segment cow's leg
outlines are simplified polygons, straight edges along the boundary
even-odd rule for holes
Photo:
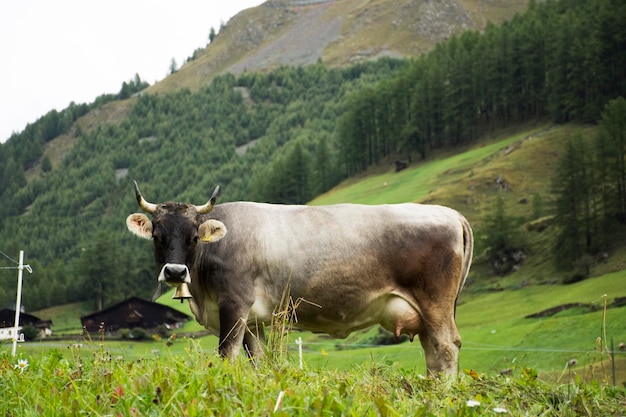
[[[240,300],[226,299],[219,302],[220,330],[220,340],[218,349],[221,356],[227,358],[231,359],[237,356],[242,345],[247,332],[246,318],[249,312],[249,307],[245,307]]]
[[[262,323],[249,323],[249,328],[244,336],[243,343],[244,348],[250,359],[257,358],[263,356],[263,351],[262,346],[265,341],[264,327]]]
[[[442,374],[452,375],[455,376],[458,372],[458,358],[461,345],[461,340],[454,319],[450,319],[436,324],[430,323],[426,324],[426,330],[419,334],[421,344],[424,349],[428,373],[435,376]]]

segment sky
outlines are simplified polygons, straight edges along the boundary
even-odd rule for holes
[[[32,123],[52,109],[63,110],[73,101],[77,103],[90,103],[99,95],[119,92],[123,82],[133,80],[136,74],[151,85],[167,76],[173,57],[179,67],[197,48],[206,46],[211,28],[219,31],[220,26],[240,11],[261,4],[265,0],[181,0],[176,2],[161,0],[0,0],[0,142],[5,142],[13,132],[21,132],[28,123]]]

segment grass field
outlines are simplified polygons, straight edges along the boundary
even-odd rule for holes
[[[255,369],[245,361],[224,362],[198,348],[194,342],[188,340],[179,351],[132,360],[117,355],[102,347],[93,348],[93,358],[88,360],[73,356],[69,359],[55,351],[29,358],[28,363],[13,361],[5,357],[0,358],[0,413],[9,416],[105,415],[124,416],[208,416],[212,415],[263,416],[271,415],[294,416],[330,415],[371,416],[414,416],[533,415],[555,416],[570,415],[619,415],[625,404],[623,392],[607,387],[582,383],[550,384],[538,380],[531,369],[523,369],[507,377],[495,378],[476,373],[464,373],[456,380],[435,380],[395,366],[370,360],[345,371],[329,369],[311,370],[287,361],[265,362]]]
[[[501,373],[519,374],[528,368],[536,371],[540,379],[557,384],[595,381],[605,387],[613,386],[613,371],[609,353],[611,340],[617,345],[626,341],[626,307],[604,309],[605,304],[610,304],[615,298],[626,296],[626,271],[621,271],[566,286],[558,285],[532,286],[507,291],[469,293],[463,296],[457,311],[457,321],[463,340],[459,366],[462,372],[476,371],[487,378],[499,380]],[[288,336],[289,362],[295,367],[298,361],[296,338],[303,338],[303,359],[305,368],[314,373],[336,372],[340,375],[353,373],[370,367],[387,366],[412,375],[425,374],[425,364],[422,350],[418,343],[379,347],[365,346],[369,337],[376,329],[354,334],[344,341],[307,333],[293,333]],[[214,359],[215,365],[222,362],[216,357],[217,337],[209,336],[195,339],[179,337],[168,347],[163,339],[141,342],[100,339],[99,335],[91,335],[92,341],[76,335],[75,339],[55,342],[45,341],[19,344],[18,357],[34,360],[56,354],[70,361],[90,361],[102,351],[125,362],[153,360],[187,354],[190,345],[193,350]],[[574,302],[590,304],[596,307],[595,311],[566,310],[554,316],[538,319],[528,319],[523,317],[557,305]],[[615,385],[623,390],[626,383],[626,352],[615,349]],[[171,299],[168,292],[160,300],[189,314],[188,305]],[[8,358],[9,345],[2,345],[0,355]],[[188,329],[201,329],[197,322],[191,321]]]
[[[9,345],[0,346],[0,414],[10,416],[104,415],[127,416],[167,415],[182,416],[231,415],[262,416],[273,415],[430,416],[535,415],[550,416],[620,416],[626,408],[626,396],[623,385],[612,388],[610,365],[607,353],[597,341],[604,333],[625,335],[624,320],[625,307],[575,315],[560,315],[547,319],[524,319],[519,316],[543,304],[542,299],[554,296],[555,288],[539,293],[521,290],[500,293],[506,297],[495,302],[495,294],[483,294],[459,306],[458,316],[465,347],[461,350],[460,375],[454,380],[426,378],[422,351],[417,344],[380,347],[355,347],[357,340],[339,341],[306,333],[290,333],[286,342],[269,334],[269,340],[280,340],[269,347],[265,358],[254,366],[242,357],[232,362],[221,360],[216,353],[216,337],[162,339],[142,342],[112,340],[96,335],[69,341],[20,343],[17,358],[9,356]],[[601,277],[592,285],[586,282],[573,285],[567,296],[573,298],[589,296],[589,289],[605,290],[613,277]],[[301,368],[295,338],[304,338],[303,364]],[[626,359],[622,355],[616,359],[618,368],[624,370]],[[578,358],[577,364],[563,367],[572,360],[572,353]],[[606,297],[601,297],[595,300],[601,308]]]
[[[591,366],[607,359],[607,349],[612,338],[615,345],[626,342],[626,307],[604,309],[605,303],[610,304],[615,298],[626,296],[626,271],[620,271],[566,286],[557,285],[530,286],[513,290],[462,294],[457,312],[457,322],[463,341],[460,362],[460,369],[473,369],[485,373],[496,374],[503,370],[518,366],[520,362],[537,370],[541,376],[550,376],[561,371],[570,360],[576,359],[578,365],[568,369],[587,379],[600,377],[590,372]],[[357,364],[373,360],[397,364],[403,368],[425,373],[425,364],[422,350],[418,343],[381,347],[365,346],[375,329],[356,333],[342,341],[308,333],[295,333],[290,336],[290,348],[295,349],[294,339],[301,336],[304,341],[304,361],[313,368],[330,368],[346,370]],[[127,358],[138,359],[145,355],[152,356],[155,349],[164,349],[164,341],[139,342],[108,340],[104,339],[108,349]],[[19,351],[29,355],[43,353],[55,348],[67,354],[68,345],[87,342],[80,336],[80,328],[74,327],[72,339],[54,342],[44,341],[21,344]],[[555,316],[538,319],[525,319],[528,315],[566,303],[581,303],[594,305],[597,311],[589,312],[567,310]],[[620,385],[626,382],[626,353],[618,350],[615,356],[617,360],[616,382]],[[160,301],[191,315],[188,304],[171,299],[171,292],[161,296]],[[212,335],[196,339],[206,351],[215,351],[218,339]],[[179,332],[184,333],[201,331],[202,327],[193,319]],[[8,344],[0,348],[0,353],[9,351]],[[611,375],[607,373],[603,378],[610,383]],[[70,317],[65,311],[59,318]],[[99,339],[99,335],[90,335],[94,339]],[[598,338],[602,339],[602,345],[598,345]],[[63,329],[69,325],[61,322]]]

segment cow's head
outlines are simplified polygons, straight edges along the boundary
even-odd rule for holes
[[[214,242],[225,236],[226,230],[224,224],[214,219],[207,219],[204,215],[209,213],[213,208],[219,192],[219,185],[207,203],[201,206],[189,204],[168,202],[160,204],[149,203],[143,197],[135,181],[135,192],[138,204],[143,211],[152,215],[152,221],[145,213],[134,213],[127,217],[126,221],[127,227],[131,232],[140,237],[153,240],[155,261],[160,271],[157,282],[164,282],[171,286],[179,286],[183,283],[191,283],[190,269],[194,262],[198,241]]]

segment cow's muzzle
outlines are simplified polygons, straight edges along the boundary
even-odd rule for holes
[[[176,287],[176,291],[172,298],[181,300],[181,304],[186,299],[192,298],[188,285],[191,281],[189,271],[186,265],[182,264],[176,264],[166,263],[163,267],[159,275],[158,280],[160,282],[164,282],[170,286]]]
[[[186,265],[180,264],[166,263],[161,270],[158,279],[159,282],[164,282],[171,286],[179,286],[182,282],[187,284],[191,283],[191,279],[190,275],[189,270]]]

